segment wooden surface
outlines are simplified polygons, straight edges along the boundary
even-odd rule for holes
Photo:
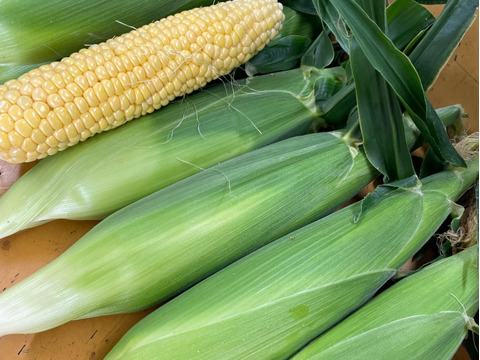
[[[0,338],[0,360],[9,360],[90,359],[102,359],[119,339],[129,328],[152,310],[131,314],[111,316],[75,321],[42,333],[27,335],[11,335]],[[8,288],[57,257],[97,223],[93,221],[61,221],[52,222],[36,228],[30,229],[0,240],[0,291]],[[470,117],[468,121],[470,132],[478,131],[478,75],[478,18],[440,75],[428,95],[435,107],[445,106],[459,103],[463,105]],[[0,195],[4,193],[18,177],[34,165],[11,165],[0,161]],[[455,359],[469,359],[464,353],[460,352]],[[441,10],[438,5],[429,8],[437,14]]]

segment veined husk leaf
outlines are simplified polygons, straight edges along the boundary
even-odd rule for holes
[[[473,317],[478,308],[478,247],[474,246],[456,255],[443,259],[404,279],[376,297],[363,307],[310,344],[291,360],[318,360],[322,359],[355,360],[365,359],[392,360],[414,359],[423,360],[450,360],[466,335],[470,324],[469,317]]]
[[[425,8],[421,7],[422,11],[418,10],[418,4],[412,0],[396,1],[386,9],[387,23],[387,35],[393,43],[397,49],[403,49],[405,43],[410,44],[416,40],[421,33],[416,32],[432,24],[431,23],[432,16]],[[343,87],[340,91],[324,101],[317,104],[323,113],[322,118],[329,124],[336,126],[345,122],[349,114],[356,104],[355,93],[355,83],[351,82]],[[444,53],[435,53],[435,63],[432,62],[429,71],[440,72],[441,66],[448,58]],[[423,72],[420,68],[419,75],[423,82]],[[337,20],[339,17],[338,12],[336,14]],[[412,16],[413,12],[417,15]]]
[[[420,34],[435,22],[435,18],[425,7],[420,5],[417,1],[411,0],[396,0],[388,6],[386,11],[388,26],[386,30],[386,34],[392,41],[398,49],[403,50]],[[456,46],[457,43],[451,43]]]
[[[446,133],[424,92],[420,77],[412,63],[407,56],[397,49],[393,43],[384,33],[381,29],[356,2],[341,0],[314,0],[318,11],[321,16],[331,18],[333,12],[339,14],[345,22],[361,48],[366,57],[371,64],[391,86],[421,132],[423,136],[442,161],[447,161],[453,164],[463,166],[464,162],[452,146]]]
[[[335,71],[311,69],[305,72],[299,69],[290,71],[239,82],[207,88],[160,110],[112,131],[103,133],[73,147],[43,160],[24,175],[0,198],[0,237],[4,237],[23,229],[35,226],[54,219],[101,219],[130,203],[206,168],[254,149],[285,138],[306,133],[315,115],[314,95],[315,84],[331,77],[338,80]]]
[[[425,186],[406,189],[399,188],[383,195],[376,205],[364,212],[358,222],[354,221],[361,205],[356,203],[291,233],[245,257],[188,290],[143,319],[126,334],[107,356],[106,360],[126,359],[135,360],[157,358],[172,359],[286,359],[314,338],[361,305],[410,257],[431,237],[451,211],[452,201],[465,191],[478,175],[478,157],[468,169],[457,169],[434,175]]]
[[[25,65],[57,60],[91,44],[97,44],[115,36],[130,31],[132,27],[139,27],[183,10],[212,4],[212,0],[163,0],[159,1],[145,0],[119,3],[111,0],[91,0],[75,1],[53,0],[40,2],[35,0],[1,0],[0,5],[0,65]]]
[[[478,9],[478,1],[474,0],[449,0],[439,17],[426,35],[412,52],[410,58],[418,72],[422,74],[421,78],[423,87],[427,89],[433,84],[437,77],[440,69],[444,66],[463,37],[472,24],[476,16],[476,9]]]
[[[258,74],[264,74],[291,69],[299,65],[300,59],[319,32],[321,28],[321,22],[318,16],[308,15],[288,7],[284,7],[285,20],[283,24],[282,28],[276,38],[271,41],[265,48],[245,64],[245,71],[250,76]]]
[[[355,84],[357,109],[365,151],[370,161],[380,172],[386,176],[386,181],[394,181],[411,177],[415,174],[409,150],[404,133],[401,108],[394,91],[381,75],[370,63],[355,38],[350,37],[350,63]],[[386,20],[385,3],[371,0],[355,0],[364,9],[372,20],[385,32]]]
[[[291,7],[299,11],[306,13],[306,14],[315,15],[316,13],[312,3],[310,0],[284,0],[282,3],[287,6]]]
[[[32,70],[42,65],[48,64],[48,61],[43,63],[36,64],[20,65],[0,65],[0,85],[4,84],[6,81],[17,78],[31,70]]]
[[[337,133],[317,133],[285,140],[248,153],[208,169],[158,191],[114,213],[96,226],[58,258],[27,278],[0,294],[0,335],[41,331],[75,319],[109,314],[129,312],[149,307],[171,297],[234,261],[285,234],[327,214],[349,199],[376,175],[363,153],[353,148]]]

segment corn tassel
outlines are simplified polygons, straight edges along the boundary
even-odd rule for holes
[[[27,278],[0,294],[0,335],[41,331],[75,319],[109,314],[129,312],[146,308],[169,298],[232,262],[275,239],[330,212],[359,191],[375,174],[364,154],[352,148],[336,133],[319,133],[288,139],[243,155],[199,173],[156,192],[114,213],[95,227],[58,258]]]
[[[459,197],[478,176],[478,157],[471,161],[468,169],[454,169],[429,177],[421,187],[392,189],[380,195],[375,205],[363,210],[358,221],[354,222],[364,204],[356,203],[289,234],[231,265],[180,295],[143,319],[124,336],[105,359],[110,360],[123,359],[136,360],[157,358],[170,359],[222,359],[286,359],[370,298],[387,279],[430,238],[452,210],[452,201]]]
[[[370,359],[383,360],[446,360],[451,359],[469,330],[475,323],[472,318],[478,309],[478,247],[474,246],[458,254],[437,262],[399,282],[381,294],[294,356],[291,360],[319,360],[323,359],[356,360]]]
[[[54,156],[43,160],[18,180],[0,199],[0,238],[54,219],[100,219],[141,198],[204,169],[254,149],[290,136],[305,134],[315,116],[314,93],[318,83],[338,77],[336,71],[311,69],[305,70],[296,69],[271,76],[263,76],[229,86],[218,85],[189,96],[188,100],[172,104],[161,111],[146,116],[139,121],[131,122],[111,132],[104,133]]]
[[[212,80],[229,73],[236,67],[250,59],[276,36],[284,21],[283,7],[275,0],[234,0],[206,7],[185,11],[163,19],[97,45],[83,49],[62,60],[30,71],[16,80],[11,80],[0,86],[0,159],[14,163],[33,161],[65,149],[98,133],[114,128],[166,105],[175,98],[187,94],[204,86]]]

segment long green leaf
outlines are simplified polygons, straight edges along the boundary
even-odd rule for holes
[[[341,20],[337,11],[329,2],[314,0],[313,4],[318,14],[322,20],[329,28],[335,36],[336,40],[344,51],[349,54],[349,49],[348,40],[345,36],[346,32],[346,28]]]
[[[387,9],[387,21],[388,25],[386,33],[398,49],[403,50],[420,33],[435,22],[435,18],[425,7],[420,5],[415,0],[395,0]],[[422,72],[417,69],[420,74]]]
[[[301,62],[301,66],[310,66],[318,68],[323,68],[329,65],[333,61],[334,57],[334,51],[333,46],[329,38],[327,30],[323,30],[302,57]]]
[[[365,55],[376,70],[380,72],[385,79],[392,87],[397,94],[426,140],[432,147],[441,159],[465,167],[465,163],[452,146],[444,129],[438,117],[434,111],[424,92],[420,78],[414,67],[406,55],[399,51],[388,37],[382,31],[356,3],[349,0],[315,0],[315,3],[323,3],[333,4],[348,25],[362,49]]]
[[[277,37],[273,40],[259,53],[248,62],[245,66],[246,73],[250,76],[257,74],[265,74],[293,68],[297,66],[300,59],[321,30],[321,22],[318,16],[313,16],[297,11],[285,6],[284,8],[285,20],[281,29]],[[318,65],[317,68],[322,68]]]
[[[287,70],[295,67],[299,63],[300,59],[308,49],[312,40],[305,36],[295,35],[292,35],[276,39],[270,43],[267,47],[248,62],[245,66],[246,75],[252,76],[259,74],[263,74]]]
[[[422,74],[421,79],[424,88],[426,89],[432,85],[437,77],[439,72],[455,49],[465,33],[471,25],[475,17],[475,12],[478,7],[478,1],[474,0],[449,0],[443,10],[439,17],[435,22],[433,26],[409,56],[417,71]]]
[[[354,37],[350,42],[350,59],[356,90],[357,104],[365,151],[370,161],[382,174],[386,175],[388,181],[395,181],[413,176],[414,170],[409,149],[406,142],[403,126],[402,113],[400,106],[394,92],[383,78],[371,65]],[[386,20],[385,11],[385,6],[383,2],[367,0],[356,0],[368,14],[372,18],[384,29]]]
[[[395,94],[379,73],[372,68],[364,56],[362,50],[352,42],[351,53],[351,60],[355,81],[359,118],[365,151],[371,163],[383,174],[387,177],[386,181],[394,181],[410,177],[415,174],[409,150],[405,139],[401,109]]]

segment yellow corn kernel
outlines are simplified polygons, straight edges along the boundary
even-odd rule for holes
[[[282,5],[276,0],[233,0],[206,7],[189,10],[147,25],[123,35],[79,51],[57,62],[42,66],[4,84],[0,90],[0,134],[1,142],[0,159],[15,163],[35,160],[57,152],[102,131],[119,126],[126,122],[166,105],[176,97],[190,93],[210,81],[226,74],[253,56],[277,35],[283,21]]]

